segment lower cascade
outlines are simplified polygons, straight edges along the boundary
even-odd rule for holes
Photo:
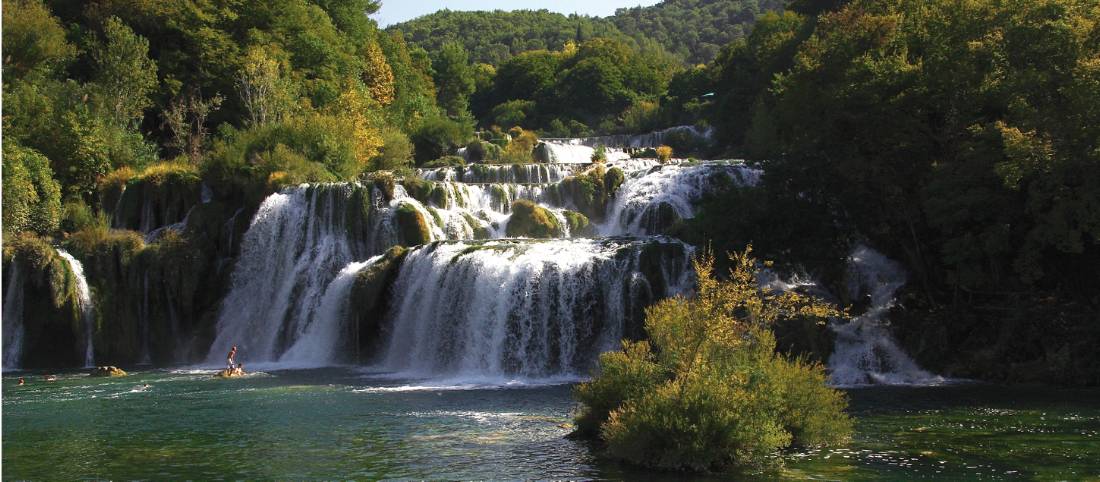
[[[14,259],[10,266],[10,273],[5,281],[7,289],[3,302],[2,325],[2,346],[3,354],[2,365],[3,369],[14,369],[19,367],[22,352],[25,329],[23,321],[23,305],[24,291],[21,283],[19,262]]]
[[[80,313],[83,324],[84,358],[84,368],[95,366],[93,337],[95,320],[95,312],[88,283],[84,274],[83,265],[75,258],[64,250],[58,249],[57,253],[68,263],[69,267],[75,278]]]
[[[387,348],[380,367],[411,376],[506,377],[544,377],[585,375],[599,353],[616,348],[622,337],[639,337],[643,308],[653,300],[685,292],[691,287],[690,248],[681,242],[663,238],[640,239],[615,238],[603,240],[497,241],[478,243],[440,243],[418,248],[409,254],[394,285]]]
[[[841,324],[834,323],[830,326],[837,335],[835,349],[828,362],[832,384],[840,386],[851,386],[873,384],[904,385],[925,385],[941,383],[945,380],[920,368],[896,343],[884,323],[884,318],[895,305],[895,293],[906,283],[906,275],[901,266],[873,249],[861,245],[856,248],[848,258],[849,282],[849,294],[852,299],[862,295],[869,296],[869,306],[863,314]]]

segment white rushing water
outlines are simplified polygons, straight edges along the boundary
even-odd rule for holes
[[[2,346],[3,352],[2,369],[16,369],[20,367],[25,329],[23,321],[23,310],[24,288],[21,283],[20,269],[19,262],[13,259],[9,266],[10,272],[5,283],[7,291],[4,297],[2,318]]]
[[[414,377],[540,377],[584,374],[600,352],[616,348],[629,320],[639,325],[641,309],[654,299],[685,292],[691,286],[690,249],[675,240],[560,240],[535,242],[494,241],[476,244],[446,243],[419,248],[408,255],[397,278],[390,321],[392,329],[381,368]],[[646,245],[658,244],[674,253],[657,256],[661,280],[648,279],[641,269]]]
[[[546,161],[552,164],[587,164],[591,163],[596,152],[596,147],[585,145],[578,139],[568,139],[564,140],[544,140],[539,147],[545,153]],[[617,161],[631,158],[628,154],[619,148],[611,147],[604,147],[604,161]]]
[[[903,385],[927,385],[943,383],[944,379],[920,368],[896,343],[885,324],[885,318],[895,305],[895,293],[906,283],[906,275],[901,266],[873,249],[860,245],[850,255],[848,261],[850,295],[854,299],[860,296],[868,296],[869,306],[864,313],[843,324],[832,323],[831,327],[837,335],[835,350],[828,362],[831,383],[840,386],[854,386],[872,384]]]
[[[654,148],[671,143],[674,137],[682,139],[687,139],[700,143],[710,142],[713,135],[713,129],[687,125],[671,127],[648,133],[629,135],[614,135],[573,138],[544,138],[543,141],[558,144],[566,144],[586,146],[593,148],[601,146],[620,149],[625,148]]]
[[[699,163],[658,165],[644,171],[635,171],[630,173],[609,207],[605,223],[599,228],[602,235],[626,234],[641,235],[660,233],[674,219],[689,219],[694,217],[695,206],[706,193],[713,192],[723,183],[741,186],[755,186],[759,181],[761,171],[738,162],[708,161]]]
[[[293,341],[293,334],[301,332],[321,303],[324,291],[340,269],[356,258],[368,254],[371,244],[391,245],[396,242],[392,229],[374,229],[375,238],[356,236],[347,225],[346,218],[356,195],[364,195],[360,187],[349,184],[290,188],[270,196],[262,203],[242,241],[240,255],[233,273],[230,291],[223,301],[216,330],[217,334],[207,359],[207,363],[220,363],[232,345],[240,345],[241,357],[254,361],[275,361]]]
[[[417,169],[417,175],[425,180],[471,183],[509,183],[538,184],[558,182],[575,173],[577,169],[571,165],[535,163],[537,164],[513,164],[509,165],[471,164],[464,167],[452,167],[425,169]]]
[[[75,280],[79,306],[84,331],[83,336],[84,348],[84,367],[95,367],[94,350],[94,330],[95,318],[94,307],[89,286],[85,277],[82,264],[70,254],[64,250],[58,249],[57,253],[67,262]]]
[[[339,362],[339,349],[346,343],[341,343],[341,336],[347,334],[348,308],[350,301],[350,294],[357,275],[363,270],[378,262],[384,256],[378,255],[362,262],[353,262],[344,267],[326,288],[317,310],[313,312],[301,332],[294,337],[296,341],[279,359],[280,363],[293,366],[327,366]]]

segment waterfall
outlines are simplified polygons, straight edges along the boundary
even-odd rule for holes
[[[425,180],[470,183],[505,183],[538,184],[558,182],[575,173],[575,169],[572,165],[552,164],[514,164],[508,165],[472,164],[464,167],[449,167],[417,170],[417,175]]]
[[[377,255],[364,262],[353,262],[344,267],[327,287],[318,307],[294,344],[280,357],[279,362],[297,366],[324,366],[339,362],[340,336],[345,333],[350,293],[357,275],[363,270],[378,262],[383,256]]]
[[[64,250],[58,248],[57,253],[68,263],[70,270],[75,278],[78,301],[84,331],[83,336],[85,348],[84,353],[84,359],[85,367],[95,367],[94,352],[94,332],[95,314],[89,286],[85,277],[82,264],[74,257]]]
[[[538,148],[542,153],[543,161],[553,164],[587,164],[592,163],[592,158],[596,151],[596,147],[585,145],[578,139],[568,139],[559,141],[553,140],[545,140],[541,142]],[[612,147],[605,147],[605,160],[610,161],[629,159],[629,155],[621,149]]]
[[[23,311],[24,289],[21,282],[19,261],[13,259],[9,266],[11,272],[6,281],[7,292],[4,297],[2,327],[3,352],[2,369],[16,369],[20,366],[25,328],[23,321]]]
[[[616,348],[627,330],[638,333],[640,324],[640,310],[655,299],[685,292],[691,284],[690,249],[681,242],[657,238],[646,240],[617,239],[587,240],[457,242],[428,245],[412,251],[400,269],[393,292],[388,349],[381,363],[382,368],[412,376],[507,377],[543,377],[584,375],[600,352]],[[646,267],[655,265],[660,269],[646,273]]]
[[[286,348],[292,344],[321,302],[325,289],[341,268],[358,257],[378,253],[397,242],[392,227],[385,226],[357,229],[356,222],[366,218],[364,203],[374,204],[374,209],[385,212],[391,210],[374,196],[375,191],[353,184],[333,184],[295,187],[273,194],[263,201],[242,241],[240,255],[233,272],[230,291],[223,301],[216,328],[216,337],[207,359],[207,363],[219,363],[232,345],[240,345],[241,357],[254,361],[276,361]],[[387,216],[370,214],[370,223],[385,224]]]
[[[835,350],[828,362],[832,383],[841,386],[873,384],[904,385],[924,385],[941,383],[945,380],[920,368],[896,343],[884,323],[884,318],[895,305],[895,293],[906,283],[906,274],[900,265],[868,247],[859,245],[848,258],[849,293],[852,297],[869,296],[869,306],[865,313],[843,324],[832,323],[831,327],[837,336]]]
[[[713,128],[704,128],[688,125],[675,126],[644,134],[598,136],[575,138],[543,138],[542,140],[550,143],[586,146],[593,148],[601,146],[620,148],[654,148],[668,144],[672,141],[672,135],[684,139],[690,139],[696,142],[703,143],[710,142],[713,135]]]
[[[725,183],[741,186],[753,186],[759,182],[761,171],[735,162],[710,161],[702,163],[658,165],[647,171],[636,171],[628,174],[628,178],[620,188],[608,210],[606,221],[599,231],[604,235],[623,234],[645,235],[660,232],[677,220],[694,218],[695,204],[701,200],[706,193],[711,192]]]

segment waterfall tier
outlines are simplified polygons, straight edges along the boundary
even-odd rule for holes
[[[661,238],[639,239],[611,238],[602,240],[504,241],[437,243],[414,250],[407,257],[394,286],[388,347],[381,367],[414,376],[499,377],[537,377],[585,375],[599,353],[616,348],[623,337],[640,337],[643,308],[657,299],[686,292],[691,287],[690,248],[679,241]]]
[[[64,250],[59,249],[56,253],[67,262],[74,277],[78,304],[78,308],[83,326],[83,342],[84,346],[83,355],[84,367],[95,367],[94,346],[95,312],[90,289],[81,262]]]

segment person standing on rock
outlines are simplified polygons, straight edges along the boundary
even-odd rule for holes
[[[237,352],[237,346],[233,345],[227,357],[227,368],[230,372],[234,369],[235,365],[235,356]]]

